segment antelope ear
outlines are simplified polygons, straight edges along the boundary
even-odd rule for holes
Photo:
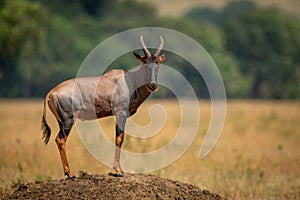
[[[133,51],[133,55],[136,56],[134,57],[144,63],[146,63],[146,58],[142,56],[141,56],[138,54],[134,52]]]
[[[159,64],[160,63],[162,63],[165,59],[165,55],[163,53],[162,55],[158,57]]]

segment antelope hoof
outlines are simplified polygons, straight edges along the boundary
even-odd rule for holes
[[[116,177],[124,177],[124,172],[120,169],[122,168],[118,167],[114,166],[113,169],[114,169],[116,173],[113,175]]]
[[[124,172],[118,172],[120,173],[116,173],[116,177],[124,177]]]
[[[76,176],[74,175],[68,178],[71,179],[73,180],[76,179]]]
[[[124,172],[115,173],[111,173],[111,172],[107,175],[115,177],[124,177]]]
[[[67,179],[71,179],[73,180],[77,177],[74,175],[69,174],[71,173],[66,172],[65,171],[65,176],[67,176]]]

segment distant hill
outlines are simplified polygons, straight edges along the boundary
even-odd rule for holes
[[[146,1],[148,2],[152,4],[157,8],[158,12],[159,15],[178,16],[182,15],[189,10],[194,7],[200,6],[207,7],[212,7],[217,9],[221,9],[231,0],[217,0],[213,1],[209,0],[183,0],[185,1],[180,0],[164,1],[157,0],[153,0],[151,1]],[[257,0],[253,0],[257,5],[267,7],[273,7],[278,9],[286,13],[296,16],[300,19],[300,1],[298,0],[287,0],[283,1],[281,0],[265,0],[261,1]],[[141,1],[145,1],[146,0],[139,0]]]

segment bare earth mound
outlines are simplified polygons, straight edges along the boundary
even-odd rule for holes
[[[16,184],[12,191],[2,195],[0,198],[7,199],[110,199],[187,199],[219,200],[226,199],[218,195],[211,193],[206,190],[202,190],[196,186],[158,177],[153,175],[146,174],[134,174],[126,173],[124,177],[116,177],[108,175],[99,174],[95,175],[91,175],[84,172],[81,172],[78,178],[74,179],[75,180],[69,179],[55,180],[48,182],[39,182],[23,184]]]

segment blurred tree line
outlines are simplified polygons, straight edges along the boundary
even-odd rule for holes
[[[250,1],[234,1],[230,3],[223,9],[218,11],[210,8],[194,8],[180,18],[158,17],[155,8],[145,1],[95,0],[0,0],[0,97],[42,97],[51,88],[61,81],[75,76],[81,63],[88,53],[99,43],[110,36],[129,29],[139,27],[153,26],[170,28],[186,34],[200,43],[213,58],[219,69],[224,81],[228,97],[237,98],[300,99],[300,21],[273,9],[260,8]],[[209,97],[205,84],[186,60],[173,56],[171,52],[166,52],[168,58],[165,64],[178,69],[191,83],[199,97]],[[115,68],[138,65],[126,55],[113,63]],[[172,96],[163,88],[159,94],[162,98]]]

